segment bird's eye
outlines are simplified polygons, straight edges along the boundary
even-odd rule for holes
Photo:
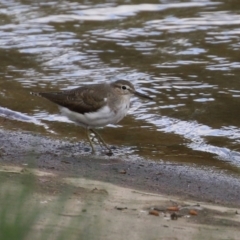
[[[128,89],[127,88],[127,87],[123,85],[122,88],[124,90]]]

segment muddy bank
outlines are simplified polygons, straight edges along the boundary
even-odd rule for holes
[[[1,147],[0,151],[1,163],[5,165],[30,166],[49,172],[57,172],[58,175],[65,177],[78,177],[112,183],[124,187],[128,187],[140,190],[154,193],[171,195],[199,201],[205,201],[227,205],[236,207],[240,205],[240,177],[237,175],[229,175],[215,169],[205,169],[195,168],[195,166],[175,164],[163,162],[158,163],[134,158],[120,153],[117,156],[109,157],[103,155],[93,156],[89,153],[89,149],[84,143],[73,143],[52,139],[28,133],[15,132],[0,130],[0,143]]]
[[[18,222],[28,223],[23,225],[24,231],[22,239],[86,239],[109,240],[114,239],[118,240],[127,239],[137,240],[144,239],[178,240],[209,239],[215,240],[224,239],[238,239],[239,234],[240,220],[239,209],[201,202],[197,203],[193,201],[184,201],[180,198],[141,191],[133,189],[120,187],[113,184],[79,177],[74,178],[61,176],[55,173],[49,173],[38,169],[13,166],[0,166],[0,176],[1,180],[0,189],[0,195],[1,205],[0,216],[4,213],[3,209],[7,209],[8,216],[17,216]],[[12,220],[14,218],[3,218],[3,226],[12,227],[13,231],[16,232],[16,226]],[[0,234],[1,239],[10,239],[6,231],[1,231]],[[18,234],[16,239],[20,239]]]
[[[16,225],[12,225],[11,216],[18,216],[18,222],[28,223],[20,227],[24,229],[21,239],[86,239],[109,240],[114,239],[118,240],[127,239],[137,240],[144,239],[178,240],[182,239],[187,240],[211,239],[215,240],[224,239],[239,239],[240,216],[239,209],[204,202],[198,203],[189,200],[185,201],[177,197],[145,192],[133,189],[120,187],[113,184],[79,177],[66,177],[33,168],[13,166],[0,166],[0,203],[7,211],[1,225],[7,226],[7,231],[0,231],[0,239],[9,239],[9,232],[17,232]],[[19,240],[19,235],[15,238]],[[3,216],[3,210],[0,215]]]

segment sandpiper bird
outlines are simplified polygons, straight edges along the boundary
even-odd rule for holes
[[[99,134],[95,129],[96,128],[105,126],[109,124],[116,124],[126,115],[130,105],[130,98],[134,95],[145,98],[150,99],[153,98],[136,91],[133,85],[129,81],[123,80],[118,80],[110,83],[102,83],[90,85],[85,85],[74,89],[55,92],[31,92],[31,94],[45,98],[55,103],[59,106],[61,113],[66,116],[72,121],[83,127],[87,130],[87,136],[92,149],[92,153],[95,153],[95,149],[91,138],[90,137],[90,132],[94,133],[95,137],[101,146],[105,146],[109,151],[106,155],[111,155],[113,154],[111,150]]]

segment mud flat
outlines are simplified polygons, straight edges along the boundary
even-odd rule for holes
[[[1,148],[0,175],[2,179],[1,197],[5,191],[16,192],[27,184],[21,177],[28,176],[34,177],[34,187],[31,194],[27,199],[28,208],[40,208],[38,215],[28,234],[30,240],[32,236],[41,235],[45,228],[51,229],[51,239],[56,239],[62,230],[66,229],[69,239],[75,239],[78,235],[85,239],[198,239],[239,239],[240,227],[240,180],[238,175],[230,175],[224,174],[220,171],[211,169],[201,169],[191,166],[161,162],[157,163],[125,156],[121,154],[111,157],[90,155],[84,144],[76,144],[43,137],[29,133],[24,133],[0,130],[0,136]]]

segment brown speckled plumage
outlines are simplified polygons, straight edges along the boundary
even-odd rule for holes
[[[106,144],[98,133],[93,128],[98,127],[104,126],[111,123],[114,124],[121,120],[126,114],[129,108],[130,100],[131,96],[134,95],[145,98],[151,99],[150,97],[140,93],[136,91],[133,85],[128,81],[123,80],[119,80],[111,83],[104,83],[89,85],[87,85],[70,90],[66,90],[57,92],[47,92],[31,93],[31,94],[45,98],[59,105],[61,112],[65,115],[71,120],[84,127],[87,129],[88,137],[93,151],[94,153],[94,147],[89,135],[89,130],[93,132],[99,141],[109,150],[109,154],[112,153],[110,149]]]

